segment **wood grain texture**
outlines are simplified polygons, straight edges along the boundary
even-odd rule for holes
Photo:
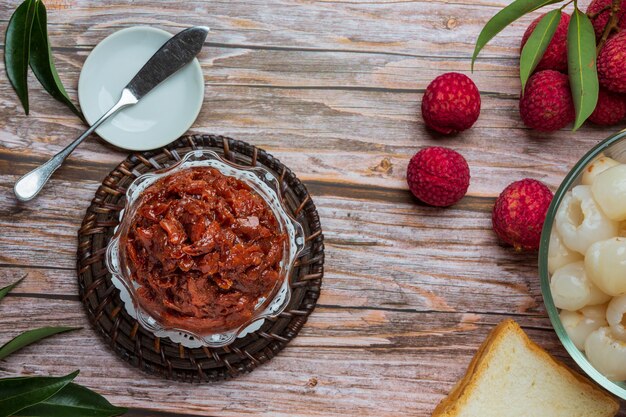
[[[75,269],[76,232],[99,181],[127,155],[93,138],[78,148],[37,199],[27,205],[16,202],[10,189],[17,178],[62,148],[84,128],[73,114],[46,95],[31,76],[31,115],[26,118],[8,82],[0,83],[0,287],[26,274],[24,282],[0,305],[0,336],[3,341],[26,329],[47,324],[82,325],[84,330],[44,341],[0,362],[0,376],[23,374],[59,374],[81,368],[79,382],[97,390],[114,403],[134,408],[131,415],[292,416],[427,416],[464,371],[472,355],[489,330],[504,317],[515,317],[536,341],[558,357],[572,363],[553,332],[542,303],[535,256],[500,247],[491,231],[490,213],[494,198],[510,182],[525,177],[539,178],[554,189],[575,161],[612,130],[585,127],[574,134],[566,130],[547,135],[526,130],[518,117],[518,56],[521,33],[534,16],[525,17],[500,34],[483,52],[472,76],[482,93],[482,114],[475,127],[453,138],[437,137],[424,128],[419,112],[421,95],[429,81],[444,71],[468,72],[473,43],[483,24],[508,1],[312,1],[302,0],[242,1],[144,1],[48,0],[50,38],[60,75],[74,100],[80,69],[90,50],[103,38],[121,28],[144,23],[174,32],[192,24],[210,25],[212,31],[200,58],[206,83],[204,108],[190,132],[223,134],[252,143],[274,154],[304,181],[318,206],[326,239],[326,270],[320,304],[298,337],[276,358],[245,377],[209,386],[178,384],[144,375],[117,358],[91,329],[78,299]],[[453,208],[442,210],[419,205],[408,193],[404,177],[408,160],[420,147],[436,144],[453,147],[467,158],[473,176],[468,196]],[[0,2],[0,32],[4,34],[8,18],[19,1]]]

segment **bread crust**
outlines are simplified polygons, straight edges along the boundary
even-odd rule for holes
[[[564,364],[554,358],[542,348],[530,339],[517,323],[511,319],[505,319],[492,330],[479,348],[469,365],[465,374],[453,388],[447,397],[443,398],[433,411],[432,417],[453,417],[457,415],[467,401],[469,395],[479,379],[484,369],[483,363],[488,362],[494,344],[500,342],[508,332],[513,332],[520,336],[528,348],[536,353],[546,361],[551,364],[566,378],[572,378],[580,384],[595,397],[599,397],[599,401],[611,404],[613,417],[619,411],[619,404],[614,398],[597,386],[587,378],[572,370]]]

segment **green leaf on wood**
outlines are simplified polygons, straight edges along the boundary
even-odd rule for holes
[[[30,48],[30,65],[35,75],[43,87],[50,95],[70,108],[70,110],[84,120],[82,113],[76,108],[68,96],[56,70],[48,38],[47,29],[47,17],[45,5],[42,1],[37,1],[32,30]]]
[[[525,44],[522,50],[520,58],[520,76],[522,87],[522,95],[524,91],[526,83],[533,72],[541,60],[555,33],[561,19],[561,9],[556,9],[545,14],[545,16],[540,20]]]
[[[9,285],[2,288],[0,288],[0,300],[3,298],[19,284],[26,276],[26,275],[24,276],[14,283]]]
[[[0,417],[8,417],[13,415],[23,409],[34,405],[46,400],[54,395],[66,386],[78,375],[79,371],[76,371],[64,377],[41,377],[19,378],[12,378],[0,379]]]
[[[44,327],[35,329],[24,332],[14,338],[5,344],[0,349],[0,360],[6,357],[10,354],[24,347],[47,337],[57,334],[80,329],[75,327]]]
[[[68,416],[77,417],[109,417],[121,415],[127,412],[127,409],[113,406],[105,398],[89,389],[73,383],[70,383],[53,396],[37,404],[22,410],[13,415],[18,416],[41,417],[64,417]]]
[[[7,76],[10,82],[17,94],[27,115],[29,112],[29,106],[27,80],[27,71],[29,63],[29,59],[31,36],[31,32],[36,6],[36,0],[25,0],[15,11],[11,17],[7,27],[5,39],[5,54],[4,59]]]
[[[599,87],[596,64],[596,40],[593,26],[587,15],[576,8],[571,18],[567,35],[568,57],[568,68],[570,85],[576,112],[576,117],[573,130],[577,130],[593,112],[597,103]]]
[[[510,24],[527,13],[534,11],[544,6],[561,2],[562,0],[515,0],[489,20],[482,30],[476,42],[475,49],[472,56],[471,67],[473,72],[475,60],[479,53],[486,44],[501,31]]]

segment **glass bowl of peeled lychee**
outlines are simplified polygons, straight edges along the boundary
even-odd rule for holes
[[[613,394],[626,400],[626,131],[622,131],[601,142],[580,159],[565,178],[556,193],[547,213],[542,233],[539,257],[539,267],[542,291],[549,316],[559,338],[570,355],[589,376]]]

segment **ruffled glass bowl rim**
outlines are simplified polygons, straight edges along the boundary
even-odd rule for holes
[[[548,209],[542,232],[538,260],[542,294],[545,306],[551,322],[562,344],[572,358],[587,375],[605,389],[622,399],[626,399],[626,383],[610,380],[597,370],[588,360],[584,354],[576,347],[566,331],[559,316],[559,312],[553,300],[550,288],[550,275],[548,271],[548,257],[550,238],[557,210],[566,193],[574,186],[586,167],[596,158],[616,144],[626,140],[626,130],[622,130],[597,144],[580,159],[569,172],[559,186]]]

